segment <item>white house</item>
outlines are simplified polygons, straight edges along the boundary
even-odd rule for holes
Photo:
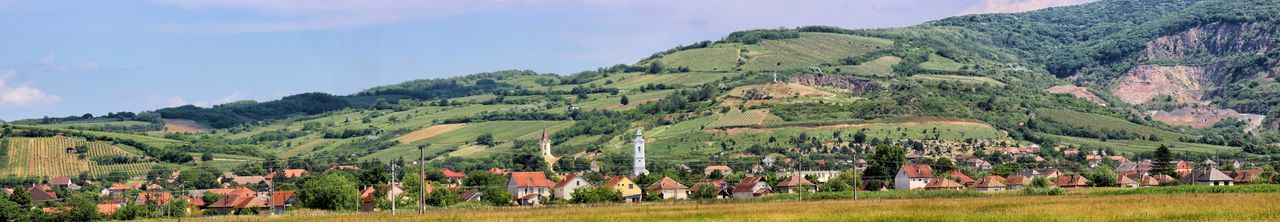
[[[753,176],[742,179],[743,180],[733,187],[733,198],[752,198],[760,196],[767,195],[772,193],[771,187],[759,176]]]
[[[930,167],[924,164],[909,164],[901,167],[894,180],[894,187],[898,190],[913,190],[924,189],[934,176]]]
[[[707,166],[704,170],[704,175],[710,175],[714,172],[720,172],[720,175],[728,175],[732,174],[732,170],[729,166],[723,165],[714,165],[712,166]]]
[[[657,192],[660,199],[674,199],[679,200],[688,199],[689,189],[685,186],[668,177],[664,177],[646,188],[651,192]]]
[[[544,172],[511,172],[507,187],[507,191],[515,197],[520,205],[536,205],[540,204],[540,198],[551,196],[551,186],[556,185],[546,178]]]
[[[577,173],[572,173],[567,175],[552,187],[554,197],[561,199],[570,200],[572,199],[572,194],[577,188],[591,186],[590,182],[583,178]]]

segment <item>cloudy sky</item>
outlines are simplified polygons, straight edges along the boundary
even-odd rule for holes
[[[631,63],[658,51],[703,40],[716,40],[730,32],[744,29],[828,25],[850,28],[900,27],[951,16],[976,13],[1013,12],[1080,3],[1087,0],[808,0],[785,1],[745,0],[395,0],[364,1],[316,0],[174,0],[126,1],[0,0],[0,59],[0,120],[142,110],[189,104],[203,106],[248,99],[263,101],[303,92],[349,94],[368,87],[415,79],[447,77],[485,71],[523,69],[565,74],[620,63]]]

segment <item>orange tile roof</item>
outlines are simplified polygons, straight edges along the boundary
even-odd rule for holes
[[[952,189],[964,187],[962,185],[954,181],[944,178],[933,178],[927,185],[926,183],[925,189]]]
[[[511,181],[515,183],[517,187],[550,187],[554,185],[551,181],[546,178],[544,172],[511,172]]]
[[[670,190],[687,189],[689,188],[668,177],[664,177],[647,187],[648,190]]]
[[[901,167],[901,170],[910,178],[930,178],[934,177],[931,169],[928,165],[922,164],[908,164]]]

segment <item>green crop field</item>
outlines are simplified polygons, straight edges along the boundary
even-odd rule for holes
[[[1111,148],[1119,152],[1137,153],[1140,152],[1152,152],[1158,148],[1162,144],[1168,146],[1171,151],[1178,152],[1203,153],[1206,154],[1225,153],[1240,152],[1242,148],[1215,145],[1192,143],[1185,143],[1172,140],[1162,141],[1136,140],[1108,140],[1104,142],[1096,139],[1044,134],[1040,135],[1057,139],[1061,144],[1075,145],[1092,148]]]
[[[964,65],[951,59],[935,54],[930,54],[930,55],[927,61],[919,65],[921,69],[929,70],[951,72],[959,71]]]
[[[539,138],[542,130],[546,128],[550,131],[566,128],[572,125],[573,121],[494,121],[469,124],[465,127],[412,143],[395,146],[372,154],[366,157],[371,159],[390,160],[406,156],[417,156],[417,144],[431,144],[427,149],[428,154],[439,152],[473,143],[478,136],[484,133],[491,133],[495,141],[501,142],[514,139],[535,140]]]
[[[1041,117],[1050,119],[1051,121],[1075,127],[1093,130],[1099,130],[1116,131],[1136,133],[1143,136],[1154,135],[1167,140],[1175,140],[1184,136],[1183,134],[1168,131],[1148,126],[1139,125],[1123,119],[1097,114],[1083,113],[1068,110],[1048,109],[1037,109],[1036,112]]]
[[[693,71],[732,71],[736,65],[739,48],[732,44],[720,46],[680,51],[663,56],[660,60],[666,67],[686,67]]]
[[[841,70],[835,73],[874,77],[891,77],[896,76],[893,72],[892,66],[901,62],[901,58],[893,56],[884,56],[871,61],[864,62],[855,66],[847,65],[837,66]],[[836,72],[833,69],[832,72]]]
[[[98,176],[104,175],[114,170],[125,172],[131,176],[142,175],[151,169],[156,163],[115,164],[111,165],[100,165],[87,158],[123,155],[134,155],[119,147],[103,142],[87,142],[80,138],[64,137],[46,137],[42,138],[10,138],[10,148],[7,153],[8,165],[2,173],[23,176],[43,176],[47,177],[66,176],[78,176],[82,171]],[[66,154],[66,148],[79,145],[86,145],[89,149],[84,158],[77,154]]]
[[[981,84],[985,83],[990,84],[997,86],[1003,86],[1006,84],[995,80],[988,77],[974,76],[944,75],[919,74],[910,77],[910,79],[925,81],[940,81],[957,82],[973,84]]]

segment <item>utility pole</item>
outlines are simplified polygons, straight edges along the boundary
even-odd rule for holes
[[[420,166],[420,175],[419,182],[420,186],[419,189],[418,210],[420,214],[425,214],[425,208],[424,204],[425,198],[425,181],[423,177],[425,177],[425,151],[426,145],[417,145],[420,152],[420,158],[418,163]]]
[[[267,178],[269,190],[269,194],[267,202],[268,209],[269,211],[269,215],[273,215],[275,214],[274,205],[273,207],[274,193],[274,184],[278,181],[270,181],[274,179],[272,178]],[[283,176],[278,174],[284,172],[275,172],[274,169],[274,164],[273,166],[269,168],[271,173],[277,173],[275,177]]]
[[[391,177],[389,186],[389,190],[393,190],[396,185],[395,181],[396,177],[395,171],[398,166],[394,163],[392,163],[391,168]],[[391,204],[392,216],[396,215],[396,205],[397,199],[393,193],[391,196]]]

